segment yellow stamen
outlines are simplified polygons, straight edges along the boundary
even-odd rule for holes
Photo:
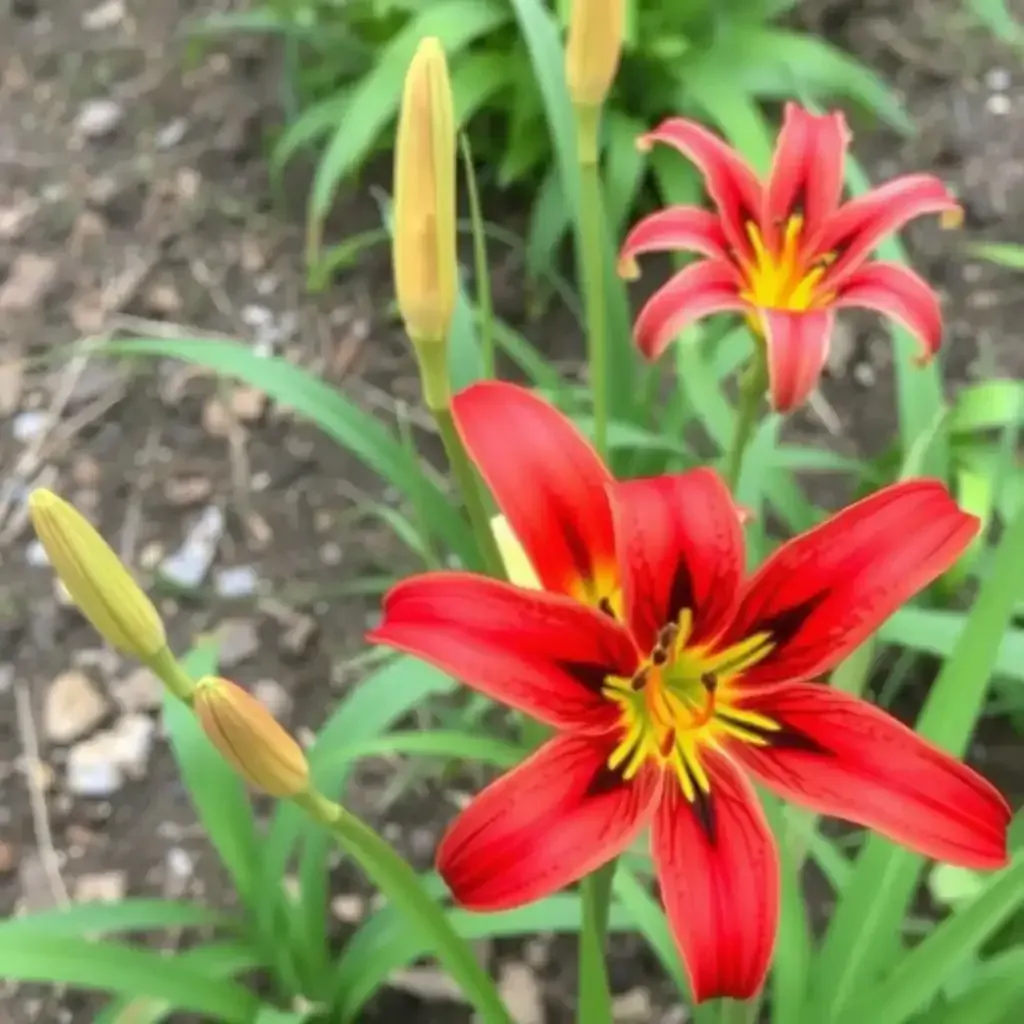
[[[753,260],[740,259],[739,264],[746,282],[742,297],[755,306],[784,310],[807,310],[826,303],[831,296],[820,291],[820,285],[828,266],[834,259],[834,254],[829,253],[809,264],[801,258],[801,236],[804,225],[803,217],[795,214],[786,221],[781,240],[776,251],[767,246],[759,228],[754,222],[746,222],[746,231],[753,253]]]

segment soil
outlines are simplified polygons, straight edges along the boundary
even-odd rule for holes
[[[83,672],[100,699],[84,736],[124,717],[118,696],[133,667],[103,648],[63,601],[31,540],[21,505],[27,488],[44,483],[69,495],[144,574],[176,550],[205,509],[225,510],[211,580],[232,566],[257,580],[255,593],[228,600],[209,582],[187,596],[164,594],[160,603],[178,647],[226,622],[245,642],[232,676],[261,690],[300,736],[316,728],[356,675],[350,664],[377,601],[344,594],[343,582],[361,573],[390,571],[404,557],[387,533],[357,513],[379,487],[361,466],[284,409],[176,364],[71,359],[65,346],[86,336],[233,336],[288,355],[381,416],[394,417],[397,401],[416,401],[414,367],[388,313],[387,261],[371,256],[314,297],[305,289],[301,199],[275,206],[266,168],[265,135],[278,120],[277,67],[267,47],[236,39],[185,67],[181,28],[202,6],[191,1],[91,0],[89,5],[13,0],[0,11],[0,687],[0,913],[121,892],[222,900],[226,887],[159,735],[125,784],[101,800],[69,792],[68,753],[83,737],[60,741],[47,715],[47,695],[62,672]],[[921,132],[911,140],[861,127],[854,150],[876,179],[914,168],[939,172],[963,198],[968,220],[959,234],[923,222],[906,233],[918,268],[946,293],[946,377],[951,391],[978,373],[1024,375],[1024,349],[1017,340],[1024,299],[1014,274],[972,259],[966,246],[981,240],[1024,240],[1024,83],[1017,54],[966,24],[959,0],[916,0],[910,5],[822,1],[801,14],[895,83]],[[853,320],[843,332],[817,407],[787,429],[841,449],[877,453],[887,448],[895,422],[889,341],[874,321]],[[551,1024],[568,1021],[575,961],[571,943],[542,939],[496,945],[489,952]],[[379,800],[389,781],[358,793],[375,822],[424,867],[453,804],[435,781],[419,779],[396,800]],[[645,1021],[682,1021],[652,959],[635,940],[615,939],[611,979]],[[0,1020],[89,1020],[95,999],[0,986]],[[369,1020],[467,1021],[468,1011],[408,981],[380,998]],[[365,186],[345,197],[335,223],[350,231],[377,224],[377,210]],[[1002,769],[1008,740],[998,732],[974,755],[1015,793],[1024,781]],[[355,876],[340,872],[334,896],[360,892]],[[59,872],[46,869],[47,821]]]

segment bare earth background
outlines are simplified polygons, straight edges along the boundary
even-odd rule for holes
[[[154,681],[105,649],[62,601],[18,508],[25,488],[40,482],[59,489],[96,520],[125,556],[147,574],[191,539],[209,539],[210,568],[199,596],[160,602],[180,650],[200,631],[219,630],[226,670],[256,691],[298,733],[315,728],[355,676],[346,666],[377,604],[343,596],[344,582],[358,572],[386,571],[402,556],[388,536],[354,515],[375,484],[355,462],[258,393],[217,383],[178,364],[76,362],[57,350],[84,336],[165,334],[238,337],[311,367],[366,407],[391,417],[396,397],[415,400],[416,385],[406,347],[386,313],[390,290],[386,253],[377,253],[316,298],[304,294],[300,175],[283,210],[272,203],[265,170],[265,133],[277,120],[274,61],[260,45],[236,41],[185,71],[178,32],[184,20],[210,8],[193,0],[101,0],[84,4],[12,0],[0,9],[0,787],[0,913],[72,900],[159,893],[224,903],[227,887],[203,840],[155,722],[159,693]],[[951,234],[925,223],[907,233],[918,269],[947,293],[946,364],[950,389],[978,373],[1024,373],[1024,292],[1010,273],[971,260],[965,246],[980,239],[1024,240],[1024,79],[1017,56],[965,24],[955,0],[819,0],[801,16],[895,82],[921,132],[913,141],[861,129],[854,150],[878,179],[913,168],[941,174],[966,203],[966,230]],[[881,451],[895,424],[888,341],[871,319],[847,324],[822,391],[828,406],[789,428],[842,450]],[[362,773],[351,800],[424,867],[457,802],[451,788],[384,763]],[[564,1022],[575,968],[568,943],[543,938],[487,948],[520,1021]],[[622,1023],[682,1022],[651,959],[634,940],[613,942],[613,979]],[[422,969],[399,979],[371,1018],[445,1023],[470,1020],[440,975]],[[88,1020],[94,1000],[0,987],[0,1021]],[[335,878],[333,907],[341,937],[367,909],[360,881],[343,866]],[[377,223],[376,206],[364,188],[341,199],[334,239]],[[518,266],[496,267],[502,311],[516,312]],[[1006,750],[997,740],[975,748],[975,760],[998,775]],[[565,332],[542,321],[529,331],[541,346]]]

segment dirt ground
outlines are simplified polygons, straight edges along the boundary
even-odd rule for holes
[[[265,133],[277,120],[275,63],[262,46],[236,41],[184,69],[180,29],[206,3],[127,0],[12,0],[0,10],[0,779],[0,913],[126,893],[221,899],[222,883],[154,723],[154,690],[125,661],[105,650],[61,599],[24,522],[23,496],[35,484],[55,486],[93,516],[127,559],[150,574],[204,524],[213,540],[200,588],[186,598],[164,595],[160,604],[180,649],[200,631],[219,629],[226,646],[224,670],[256,690],[295,731],[314,730],[354,676],[347,664],[376,608],[373,599],[345,596],[345,579],[390,568],[399,554],[385,533],[355,516],[375,483],[354,461],[256,392],[228,387],[172,363],[123,365],[70,358],[64,347],[83,337],[187,335],[239,337],[308,365],[368,408],[391,417],[396,397],[415,398],[415,381],[404,343],[385,314],[389,292],[386,261],[370,259],[315,298],[304,292],[300,191],[283,211],[272,202],[265,161]],[[861,129],[855,148],[877,179],[910,169],[931,169],[946,178],[966,204],[966,229],[953,235],[925,223],[907,233],[919,269],[947,293],[946,364],[951,389],[978,372],[1023,375],[1024,292],[1010,273],[970,259],[965,246],[980,239],[1024,240],[1024,81],[1019,56],[967,25],[955,0],[827,2],[803,15],[896,83],[921,133],[912,141]],[[895,424],[888,341],[873,320],[844,330],[818,408],[790,428],[840,448],[878,452]],[[523,1021],[564,1022],[574,968],[569,945],[542,940],[490,951],[515,977]],[[612,972],[622,1023],[686,1019],[664,997],[657,969],[638,942],[615,940]],[[387,833],[424,865],[453,806],[428,782],[384,809],[360,794]],[[65,998],[62,1010],[36,988],[0,988],[0,1020],[87,1020],[93,1001]],[[405,986],[375,1008],[381,1018],[401,1012],[408,1021],[468,1021],[468,1010],[437,998],[437,985]],[[347,197],[335,223],[350,231],[375,224],[376,208],[364,190]],[[341,875],[335,896],[357,893],[355,879]]]

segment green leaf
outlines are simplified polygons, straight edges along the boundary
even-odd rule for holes
[[[985,26],[1002,40],[1013,43],[1019,43],[1024,35],[1020,24],[1011,14],[1006,0],[968,0],[968,6],[973,13]]]
[[[301,115],[285,129],[275,143],[270,158],[269,167],[271,175],[280,183],[280,176],[286,165],[297,153],[319,141],[344,122],[350,99],[349,91],[345,90],[315,103],[306,108]]]
[[[939,1010],[932,1009],[915,1019],[916,1024],[1011,1024],[1018,1019],[1020,1006],[1024,1003],[1024,949],[1017,948],[1000,955],[986,962],[977,982]],[[991,969],[997,966],[1005,969],[990,973]]]
[[[939,992],[948,973],[978,951],[985,941],[1014,914],[1024,901],[1024,858],[1018,858],[1011,866],[996,877],[976,900],[941,923],[909,953],[881,983],[866,989],[859,999],[853,1000],[840,1019],[840,1024],[859,1024],[869,1018],[873,1024],[902,1024],[931,1001]]]
[[[187,927],[241,927],[237,919],[194,904],[154,899],[127,899],[114,903],[92,902],[6,919],[0,923],[0,932],[6,937],[18,932],[36,932],[57,937],[95,935]]]
[[[849,1001],[860,986],[872,981],[899,939],[900,927],[920,876],[923,859],[874,835],[866,843],[833,918],[817,965],[819,1018],[823,1019]],[[1020,565],[1024,563],[1024,513],[1007,528],[998,547],[991,574],[984,582],[954,650],[933,685],[917,724],[919,734],[957,756],[962,756],[985,700],[988,682],[995,667],[1002,638],[1021,593]]]
[[[175,955],[175,961],[178,965],[196,969],[205,977],[224,978],[265,967],[265,960],[251,946],[240,943],[222,943],[218,942],[183,951]],[[173,1001],[143,997],[119,997],[109,1003],[93,1020],[92,1024],[159,1024],[172,1014],[179,1006]]]
[[[499,52],[468,53],[460,57],[451,72],[451,86],[457,127],[464,128],[476,113],[486,106],[500,90],[508,86],[510,79],[509,61]]]
[[[559,247],[571,225],[571,216],[566,207],[562,184],[556,168],[550,168],[542,178],[531,208],[527,233],[526,266],[527,272],[532,282],[541,279],[556,263],[556,256]]]
[[[1024,270],[1024,246],[1012,243],[978,243],[968,247],[968,251],[974,255],[1013,270]]]
[[[322,221],[331,207],[338,184],[365,160],[399,109],[405,75],[420,41],[427,36],[437,37],[450,58],[476,40],[493,31],[508,20],[507,10],[496,0],[438,0],[416,17],[411,19],[380,51],[371,70],[352,88],[344,122],[339,125],[318,166],[310,194],[310,214],[314,221]]]
[[[648,129],[644,123],[614,108],[609,110],[605,120],[605,186],[608,224],[615,238],[623,236],[629,216],[636,204],[646,171],[644,156],[636,147],[636,139]]]
[[[279,357],[262,357],[243,344],[207,339],[173,340],[140,338],[108,342],[91,349],[109,355],[175,358],[204,367],[262,390],[272,399],[295,409],[299,414],[312,420],[321,430],[367,466],[405,494],[417,493],[422,499],[423,513],[432,531],[468,566],[475,565],[476,553],[472,537],[434,473],[427,471],[377,419],[366,413],[339,392],[310,373]]]
[[[988,380],[964,387],[958,394],[949,415],[949,429],[952,434],[965,434],[999,429],[1024,422],[1024,383],[1014,380]]]
[[[243,986],[230,980],[210,977],[188,963],[153,952],[107,942],[43,935],[32,932],[0,931],[0,962],[5,980],[65,985],[91,990],[115,992],[165,1000],[178,1009],[197,1013],[225,1024],[250,1024],[259,1004],[256,996]]]

